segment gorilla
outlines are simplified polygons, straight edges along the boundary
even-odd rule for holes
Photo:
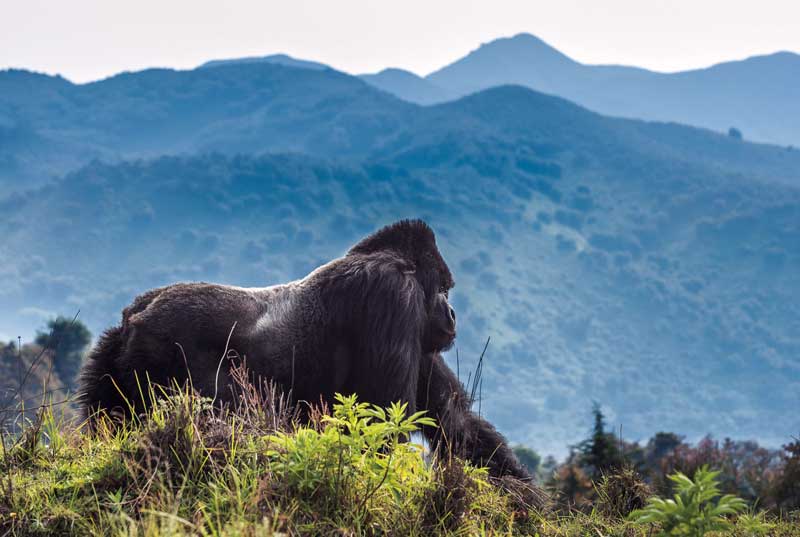
[[[320,267],[298,281],[262,288],[249,288],[203,283],[179,283],[151,290],[136,298],[123,312],[121,325],[106,330],[87,358],[79,379],[79,402],[85,417],[92,420],[103,413],[127,415],[132,407],[137,413],[146,406],[139,385],[147,380],[160,386],[191,380],[194,389],[224,404],[233,398],[229,361],[222,358],[229,349],[246,358],[251,376],[268,379],[289,390],[293,401],[333,401],[335,393],[357,393],[360,400],[384,406],[397,401],[408,403],[407,413],[425,409],[441,426],[425,428],[424,433],[434,450],[445,450],[487,468],[494,477],[511,476],[529,481],[530,476],[492,425],[471,411],[471,402],[457,376],[448,368],[440,353],[452,346],[456,333],[456,315],[447,298],[455,282],[437,247],[433,230],[421,220],[406,220],[388,226],[361,240],[343,256]]]

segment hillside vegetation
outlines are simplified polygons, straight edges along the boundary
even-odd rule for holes
[[[14,145],[0,144],[6,184],[22,191],[0,199],[0,302],[0,337],[30,334],[49,316],[79,314],[94,334],[117,321],[122,307],[148,288],[184,279],[263,286],[296,278],[338,255],[368,232],[402,217],[424,217],[432,226],[457,282],[452,294],[459,320],[458,354],[465,377],[489,337],[481,411],[513,440],[559,456],[579,439],[592,398],[602,402],[611,423],[623,425],[627,436],[645,440],[661,429],[684,432],[694,442],[709,432],[717,437],[755,438],[776,449],[800,430],[798,377],[800,338],[800,151],[755,144],[687,126],[605,118],[563,100],[513,86],[491,89],[442,106],[422,107],[406,103],[341,73],[256,63],[186,71],[148,70],[85,85],[19,71],[0,73],[0,111]]]
[[[418,107],[378,90],[359,79],[333,70],[307,69],[278,64],[244,62],[187,71],[156,69],[121,74],[89,84],[74,84],[64,79],[20,70],[0,71],[0,178],[8,188],[39,184],[97,158],[112,160],[191,152],[253,153],[291,151],[338,158],[383,156],[418,144],[432,135],[514,141],[522,135],[531,142],[545,138],[558,149],[576,133],[589,140],[605,139],[613,150],[618,138],[639,152],[682,160],[700,155],[705,159],[758,169],[776,178],[796,177],[797,152],[739,143],[717,134],[685,127],[607,120],[560,99],[525,90],[500,87],[448,106]],[[504,132],[507,122],[516,123],[514,136]]]
[[[792,513],[777,517],[745,512],[744,501],[731,497],[720,498],[713,474],[700,470],[693,481],[679,473],[673,477],[682,500],[678,507],[666,509],[629,470],[609,475],[596,485],[599,495],[589,511],[565,509],[550,501],[542,505],[540,491],[512,479],[490,480],[485,471],[453,458],[425,462],[422,446],[403,440],[420,425],[432,422],[420,413],[407,417],[401,404],[383,410],[341,395],[329,414],[324,407],[312,410],[310,424],[298,425],[296,411],[268,384],[259,389],[246,385],[247,372],[239,369],[241,403],[236,409],[219,410],[187,388],[175,389],[171,397],[154,406],[146,419],[115,428],[101,421],[93,434],[63,422],[51,405],[40,409],[18,436],[4,435],[0,484],[0,527],[6,535],[33,536],[91,535],[194,536],[365,535],[428,536],[436,535],[623,536],[680,535],[799,536],[800,528]]]

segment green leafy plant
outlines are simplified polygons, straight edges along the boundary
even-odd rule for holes
[[[744,510],[748,507],[745,501],[733,495],[721,496],[716,479],[720,472],[709,470],[706,465],[695,471],[694,480],[679,472],[668,477],[676,487],[675,499],[650,498],[644,508],[632,512],[628,517],[639,524],[656,523],[662,528],[658,536],[672,536],[701,537],[711,531],[722,531],[730,529],[731,525],[726,517]]]
[[[398,502],[426,483],[421,482],[428,476],[423,469],[422,446],[406,441],[411,433],[423,426],[434,426],[436,422],[419,411],[406,417],[407,404],[394,403],[386,409],[373,405],[357,402],[356,395],[346,396],[337,394],[332,416],[322,416],[322,430],[304,427],[290,433],[278,431],[268,437],[272,448],[266,452],[277,471],[283,474],[287,488],[293,493],[316,498],[330,515],[345,512],[353,513],[358,520],[349,522],[359,525],[365,522],[370,500],[379,494],[390,493]]]

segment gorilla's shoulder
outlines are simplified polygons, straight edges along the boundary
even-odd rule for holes
[[[128,324],[132,317],[142,312],[163,292],[170,288],[175,286],[176,284],[152,289],[135,297],[131,305],[123,309],[122,316],[123,325]]]
[[[173,309],[203,307],[221,302],[245,302],[253,299],[253,291],[247,288],[222,285],[204,282],[180,282],[150,290],[136,297],[130,306],[123,310],[123,325],[127,324],[156,309]]]

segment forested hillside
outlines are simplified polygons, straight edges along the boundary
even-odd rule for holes
[[[581,438],[591,400],[601,401],[612,424],[623,424],[628,438],[647,438],[659,429],[680,431],[695,439],[706,433],[752,437],[776,447],[798,432],[800,319],[800,151],[756,144],[684,126],[605,118],[565,101],[513,86],[491,89],[454,102],[428,108],[406,103],[342,73],[254,63],[188,71],[148,70],[78,87],[62,79],[21,72],[0,73],[0,111],[8,143],[1,144],[3,186],[17,191],[1,200],[0,331],[5,338],[34,331],[48,315],[79,313],[95,334],[118,319],[120,309],[144,289],[178,280],[210,280],[243,285],[265,285],[299,277],[342,252],[362,235],[398,217],[424,217],[434,228],[457,281],[452,297],[459,315],[458,362],[464,378],[489,337],[480,409],[515,441],[522,441],[543,452],[563,454],[566,445]]]

